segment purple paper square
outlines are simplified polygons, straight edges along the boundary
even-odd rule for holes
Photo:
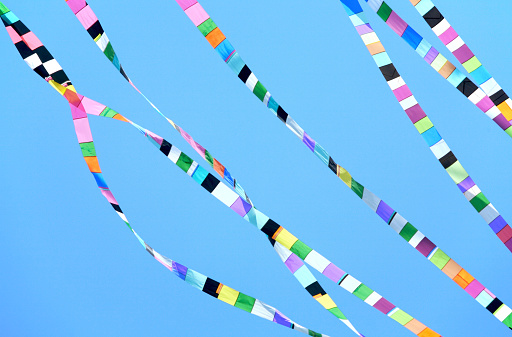
[[[426,115],[425,112],[424,112],[419,104],[417,104],[406,110],[406,112],[412,123],[415,123],[427,116]]]
[[[416,248],[420,253],[426,257],[429,255],[436,246],[426,237],[424,237],[421,242],[420,242]]]
[[[509,239],[505,244],[505,245],[512,253],[512,239]]]
[[[508,129],[511,125],[509,121],[507,120],[503,114],[501,114],[499,115],[492,120],[496,123],[504,130]]]
[[[309,136],[304,130],[303,141],[309,149],[313,152],[314,152],[315,146],[315,141],[309,137]]]
[[[173,270],[181,279],[185,280],[188,268],[178,263],[173,261],[172,264]]]
[[[276,309],[275,315],[273,321],[279,324],[287,327],[291,327],[291,323],[289,319],[277,310]]]
[[[463,46],[453,52],[453,54],[457,59],[460,63],[464,63],[473,57],[474,55],[471,51],[468,46],[464,44]]]
[[[394,210],[383,201],[381,199],[381,201],[378,206],[376,213],[387,223],[390,219],[394,212]]]
[[[428,52],[424,58],[429,64],[431,64],[437,56],[440,53],[433,47],[431,47],[431,48]]]
[[[239,197],[238,197],[236,201],[229,207],[233,210],[238,214],[243,217],[249,212],[252,207],[251,205]]]
[[[507,225],[506,221],[503,219],[501,215],[496,218],[496,219],[492,221],[489,225],[494,232],[495,233],[497,234],[499,232]]]
[[[298,269],[304,265],[304,263],[297,255],[293,254],[291,254],[287,260],[286,259],[285,264],[292,273],[295,273]]]
[[[357,26],[356,29],[360,36],[361,35],[362,35],[373,32],[373,30],[369,24],[365,24],[363,25]]]
[[[384,298],[381,298],[373,307],[385,314],[388,314],[391,310],[395,308],[395,306]]]
[[[392,30],[400,36],[402,36],[404,32],[408,26],[408,24],[402,19],[393,11],[392,11],[386,22]]]
[[[324,275],[333,281],[337,283],[346,273],[335,265],[331,263],[330,263],[323,272],[323,276]]]
[[[475,184],[469,175],[467,178],[457,185],[461,191],[463,193],[464,193],[475,185]]]

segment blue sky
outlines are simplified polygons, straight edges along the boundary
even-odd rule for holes
[[[266,335],[295,336],[299,334],[226,305],[188,286],[146,254],[98,191],[80,153],[67,103],[24,64],[7,35],[3,32],[2,124],[3,181],[0,252],[4,256],[0,313],[0,329],[5,336],[257,336]],[[321,163],[258,101],[224,64],[174,1],[139,2],[131,1],[89,1],[98,16],[130,78],[168,115],[225,164],[246,190],[257,207],[322,254],[443,336],[505,336],[509,330],[398,236]],[[273,1],[243,2],[231,0],[220,2],[203,0],[203,6],[265,86],[292,117],[360,182],[391,205],[506,303],[512,303],[509,287],[512,270],[510,254],[453,184],[399,106],[338,1],[309,2]],[[331,336],[351,336],[351,332],[313,300],[290,275],[262,234],[205,192],[130,127],[115,121],[91,117],[91,126],[105,177],[136,231],[159,252],[232,287],[276,307],[298,323]],[[365,5],[370,21],[411,90],[470,175],[505,218],[510,219],[510,138],[427,65]],[[80,93],[105,104],[169,140],[204,165],[177,133],[133,90],[102,55],[63,1],[33,1],[4,2],[42,41],[65,70]],[[437,6],[506,91],[512,92],[509,58],[511,29],[507,21],[512,5],[469,0],[462,3],[436,0]],[[318,274],[317,278],[356,327],[368,336],[413,336],[407,330]],[[391,0],[388,4],[444,54],[449,54],[408,1]]]

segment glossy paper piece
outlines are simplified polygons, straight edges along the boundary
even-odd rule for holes
[[[202,158],[206,160],[225,181],[236,190],[238,194],[244,197],[246,201],[252,204],[244,189],[231,174],[226,167],[213,157],[211,153],[198,143],[184,130],[172,120],[162,113],[135,85],[128,76],[122,66],[117,55],[114,50],[112,45],[109,39],[97,17],[87,2],[80,0],[66,0],[66,3],[76,16],[80,22],[103,53],[120,73],[130,84],[136,91],[140,93],[149,104],[176,129],[179,133],[194,149]]]
[[[417,130],[422,136],[434,155],[473,207],[480,215],[504,245],[512,252],[512,229],[471,178],[449,147],[419,104],[391,61],[378,37],[371,27],[362,11],[358,13],[347,12],[356,29],[399,103]],[[376,0],[369,0],[368,5],[399,34],[406,35],[406,32],[411,31],[419,37],[384,1]],[[425,41],[426,48],[421,47],[421,42],[416,50],[427,50],[425,58],[429,63],[441,65],[440,69],[449,62],[443,57],[437,62],[440,54]],[[478,88],[479,94],[474,95],[479,96],[484,93]],[[470,88],[470,83],[463,88]],[[495,106],[494,111],[499,111]],[[492,103],[489,98],[488,102]]]
[[[112,118],[130,123],[146,136],[151,143],[159,148],[161,152],[165,155],[213,196],[259,229],[265,234],[281,244],[300,258],[335,282],[367,303],[396,320],[400,321],[405,317],[410,318],[416,322],[418,326],[424,326],[406,313],[366,286],[339,268],[299,240],[292,234],[245,201],[232,190],[208,172],[189,157],[164,139],[132,122],[122,116],[113,110],[98,103],[86,99],[87,106],[104,108],[102,112],[91,110],[91,114]],[[60,84],[49,77],[45,78],[61,95],[65,97],[73,108],[75,118],[87,118],[85,106],[82,102],[85,98],[74,91]],[[115,200],[106,183],[97,164],[98,171],[92,173],[100,189],[107,192],[107,200]],[[316,299],[326,307],[334,308],[334,304],[328,295],[319,293]],[[90,142],[85,144],[80,144],[86,156],[96,156],[94,144]],[[112,205],[119,215],[131,229],[129,224],[117,203]],[[153,252],[138,235],[132,230],[147,251],[151,253]],[[365,290],[360,293],[361,289]]]
[[[226,168],[203,147],[192,138],[189,134],[161,112],[134,84],[128,77],[121,65],[111,43],[103,29],[97,17],[87,2],[67,0],[66,2],[70,8],[104,54],[120,72],[124,77],[146,100],[156,111],[168,121],[180,134],[215,170],[235,191],[239,195],[252,206],[254,206],[248,195],[242,187]],[[323,307],[340,320],[359,336],[362,336],[354,327],[337,306],[332,307]],[[307,279],[319,286],[322,293],[327,294],[305,264],[303,266],[303,274],[307,274]],[[304,283],[299,274],[292,272],[295,278],[304,286]],[[301,261],[294,253],[288,251],[290,256],[295,260]],[[316,300],[316,295],[309,292]],[[95,111],[99,114],[101,111]],[[88,112],[93,114],[96,112]],[[238,206],[243,207],[243,205]]]
[[[418,103],[387,55],[388,64],[380,64],[376,62],[391,89],[410,119],[429,146],[431,150],[472,205],[482,216],[504,244],[512,251],[512,231],[510,227],[485,197],[458,161]],[[428,244],[424,255],[462,288],[508,327],[512,330],[512,313],[507,310],[501,311],[503,303],[479,282],[465,270],[452,260],[443,252],[432,244]],[[378,37],[369,24],[361,7],[356,13],[344,6],[351,20],[374,59],[376,55],[386,52]],[[423,237],[423,234],[413,231],[407,235],[407,229],[402,236],[407,240],[421,243],[415,236]],[[406,229],[408,224],[403,219],[397,228]],[[431,247],[435,247],[427,256],[426,251],[430,251]]]
[[[136,237],[145,250],[159,262],[180,278],[192,286],[226,303],[260,317],[311,336],[329,337],[304,327],[291,320],[278,310],[250,296],[244,294],[174,261],[158,253],[152,248],[135,232],[107,184],[104,178],[100,168],[88,120],[87,112],[95,115],[107,117],[127,122],[137,127],[136,125],[113,110],[99,103],[93,101],[77,93],[65,73],[42,43],[30,44],[35,40],[39,41],[35,36],[4,4],[0,2],[0,14],[9,34],[20,54],[24,60],[43,59],[43,63],[35,67],[28,62],[29,66],[42,77],[67,100],[70,105],[76,133],[83,156],[101,192],[117,213]],[[146,136],[157,142],[162,139],[156,135],[146,133]],[[54,64],[53,72],[47,65]]]
[[[431,0],[410,0],[410,1],[434,32],[448,49],[453,54],[466,70],[473,78],[486,95],[489,96],[493,103],[508,121],[512,122],[512,101],[509,97],[478,59],[434,4]],[[508,129],[505,131],[512,136],[512,130]],[[501,122],[505,125],[505,121]]]
[[[369,5],[387,25],[421,56],[429,65],[490,118],[503,130],[512,138],[512,124],[509,122],[512,117],[512,110],[508,111],[505,104],[500,110],[497,106],[505,101],[497,99],[495,97],[503,97],[501,93],[489,91],[486,92],[479,88],[472,80],[467,77],[443,55],[438,51],[424,38],[419,34],[406,22],[383,0],[365,0]],[[457,36],[453,29],[449,29],[447,22],[438,16],[433,9],[426,14],[429,24],[439,23],[434,31],[445,44],[453,40]],[[477,78],[480,85],[485,77],[485,81],[490,80],[490,74],[487,78],[487,72],[475,58],[461,63],[470,74],[474,73]],[[493,91],[498,89],[495,85]],[[493,86],[496,81],[492,80]],[[381,54],[375,54],[374,57]]]
[[[206,12],[196,0],[184,1],[176,0],[183,10],[225,62],[256,96],[291,130],[296,134],[309,149],[341,179],[360,198],[402,237],[459,285],[464,289],[475,280],[467,271],[461,268],[454,275],[450,270],[451,265],[458,265],[439,248],[386,203],[355,180],[349,172],[335,162],[333,158],[311,137],[292,118],[275,100],[242,59],[238,53]],[[392,64],[383,65],[381,70],[392,90],[398,90],[396,95],[405,99],[401,99],[401,105],[429,145],[434,153],[441,159],[451,152],[437,132],[426,115],[416,101]],[[384,52],[382,60],[387,58],[384,48],[366,20],[358,1],[350,1],[349,6],[344,6],[373,56]],[[465,193],[475,185],[471,179],[457,161],[458,164],[447,170],[453,180],[460,180],[456,183]],[[500,231],[505,229],[504,233],[509,233],[504,227],[508,226],[495,210],[491,204],[483,215],[493,229],[501,227]],[[403,325],[417,334],[425,332],[414,325],[405,323]],[[487,292],[485,288],[478,294],[483,296]],[[489,303],[479,301],[485,308]],[[512,324],[512,315],[510,321],[507,326]],[[467,281],[458,282],[461,278]],[[355,14],[351,9],[357,9]],[[487,211],[493,215],[487,216]],[[213,32],[214,36],[209,37]]]

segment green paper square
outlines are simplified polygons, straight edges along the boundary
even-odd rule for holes
[[[117,112],[107,107],[102,111],[103,112],[99,115],[101,116],[109,118],[113,118],[114,116],[118,114]]]
[[[179,157],[176,164],[179,167],[186,173],[194,161],[184,153],[182,152]]]
[[[104,53],[111,62],[114,60],[115,53],[113,48],[110,42],[109,42],[106,47],[103,53]]]
[[[205,150],[205,159],[213,168],[214,164],[213,157],[211,155],[208,151],[209,150]]]
[[[9,12],[10,11],[5,5],[0,3],[0,15],[2,15]]]
[[[96,152],[95,150],[94,143],[93,142],[89,142],[87,143],[80,143],[80,147],[83,155],[84,157],[91,156],[96,156]]]
[[[506,326],[512,329],[512,313],[507,316],[507,317],[503,322]]]
[[[431,257],[430,261],[440,269],[444,268],[449,261],[450,261],[450,257],[444,253],[441,249],[438,249],[435,254]]]
[[[390,317],[402,325],[404,325],[411,321],[414,318],[402,310],[400,309],[392,315]]]
[[[512,126],[508,128],[504,131],[511,137],[512,137]]]
[[[253,91],[254,94],[263,102],[265,96],[267,92],[266,88],[262,85],[260,81],[258,81]]]
[[[479,212],[481,211],[490,203],[488,199],[484,196],[482,192],[481,192],[472,199],[471,198],[470,202],[475,209]]]
[[[386,22],[390,15],[392,11],[392,9],[384,2],[383,2],[377,13],[381,18],[383,20]]]
[[[255,302],[255,298],[246,295],[242,293],[239,293],[239,295],[234,306],[250,313],[252,310]]]
[[[477,56],[473,56],[472,58],[464,63],[463,62],[463,67],[470,73],[477,69],[482,65],[480,62],[476,57]]]
[[[363,195],[364,187],[352,178],[352,182],[351,187],[352,191],[354,191],[362,200]]]
[[[197,27],[200,30],[204,37],[205,37],[212,31],[216,28],[217,28],[217,26],[211,18],[209,18]]]
[[[303,260],[307,257],[307,256],[312,250],[312,249],[299,240],[291,247],[290,251],[291,251],[297,255],[297,256]]]
[[[341,319],[347,319],[346,317],[341,311],[341,310],[337,307],[333,308],[327,310],[330,312],[338,318]]]
[[[352,293],[359,298],[364,301],[365,300],[373,293],[373,290],[363,284],[362,284],[358,286],[358,288]]]
[[[433,124],[428,117],[424,117],[424,118],[414,124],[414,125],[420,134],[421,134],[433,127]]]
[[[458,160],[457,162],[452,165],[446,169],[446,170],[455,183],[458,184],[468,177],[469,176]]]
[[[411,238],[415,235],[418,230],[408,222],[407,223],[401,231],[400,234],[406,241],[410,241]]]

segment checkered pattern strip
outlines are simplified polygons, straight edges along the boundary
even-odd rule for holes
[[[489,96],[493,103],[501,112],[508,122],[512,122],[512,101],[509,97],[478,59],[434,4],[431,0],[409,0],[434,32],[448,49],[457,59],[474,79],[480,88]]]

